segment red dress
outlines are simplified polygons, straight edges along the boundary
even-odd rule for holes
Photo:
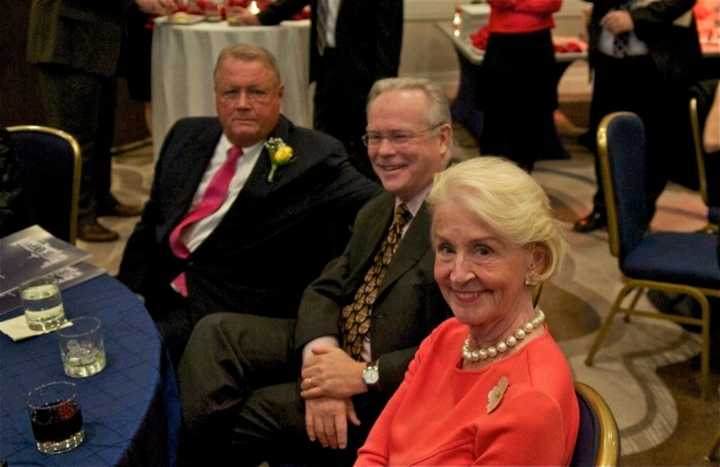
[[[406,374],[405,379],[376,422],[359,454],[356,466],[394,465],[567,465],[572,457],[579,424],[579,412],[570,368],[559,347],[547,330],[516,353],[477,371],[464,371],[459,368],[462,345],[469,328],[452,317],[439,326],[421,345]],[[498,382],[503,375],[510,383],[499,405],[491,413],[487,412],[488,393]]]

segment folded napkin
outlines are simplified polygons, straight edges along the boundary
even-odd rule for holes
[[[5,320],[0,322],[0,332],[4,333],[14,341],[22,340],[39,335],[46,334],[54,331],[36,331],[29,328],[25,316],[22,314],[17,317]],[[71,321],[67,321],[59,327],[61,328],[67,327],[72,325]]]

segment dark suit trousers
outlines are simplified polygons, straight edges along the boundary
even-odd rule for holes
[[[377,179],[369,162],[365,146],[361,143],[361,138],[366,130],[366,100],[373,82],[366,82],[344,64],[340,58],[337,50],[328,47],[319,61],[314,100],[314,128],[338,139],[343,143],[353,165],[362,173],[372,179]]]
[[[111,183],[111,160],[110,149],[113,141],[116,92],[116,78],[91,74],[60,65],[45,64],[38,65],[40,90],[44,101],[49,125],[72,134],[78,140],[82,153],[82,176],[80,192],[78,223],[91,223],[97,218],[97,210],[102,206],[111,203],[110,187]]]
[[[256,466],[261,462],[330,465],[352,465],[358,449],[384,404],[367,397],[353,398],[358,415],[363,422],[361,427],[349,427],[349,447],[344,450],[323,449],[318,443],[309,443],[305,427],[304,402],[300,397],[298,384],[300,364],[296,357],[294,342],[295,321],[231,313],[216,313],[206,317],[196,325],[182,359],[178,373],[184,425],[179,457],[184,465],[213,465]]]
[[[590,130],[594,139],[601,120],[607,114],[619,111],[627,111],[637,113],[644,123],[646,137],[646,149],[652,162],[648,168],[646,202],[652,214],[656,201],[666,185],[673,164],[692,163],[692,161],[677,160],[677,156],[686,153],[678,148],[683,148],[686,131],[683,117],[687,115],[687,84],[669,82],[663,79],[660,72],[650,56],[626,57],[621,60],[598,53],[594,71],[594,83],[590,114]],[[595,170],[598,186],[593,200],[594,208],[604,212],[605,202],[598,157],[596,157]]]

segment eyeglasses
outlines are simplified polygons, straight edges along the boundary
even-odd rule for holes
[[[368,147],[376,147],[381,145],[383,139],[387,140],[392,146],[397,147],[406,145],[415,139],[427,133],[431,132],[447,123],[445,122],[440,122],[426,129],[416,132],[401,130],[393,130],[386,134],[378,132],[369,132],[361,137],[363,144]]]
[[[272,97],[271,89],[251,87],[246,89],[238,89],[232,88],[220,93],[220,97],[223,102],[229,103],[237,101],[244,94],[246,99],[251,103],[267,103]]]

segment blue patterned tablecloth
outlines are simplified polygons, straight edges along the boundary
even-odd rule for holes
[[[160,337],[148,312],[135,295],[115,279],[104,275],[62,292],[67,318],[90,315],[100,318],[103,322],[107,367],[101,373],[85,379],[68,378],[63,371],[56,337],[53,333],[14,343],[7,336],[0,334],[0,457],[8,461],[9,467],[38,466],[104,467],[117,465],[138,466],[174,466],[180,419],[180,409],[175,378]],[[55,455],[45,455],[36,450],[25,402],[26,393],[35,386],[58,379],[77,383],[86,434],[85,442],[72,452]],[[2,320],[20,314],[18,310],[4,315]]]

